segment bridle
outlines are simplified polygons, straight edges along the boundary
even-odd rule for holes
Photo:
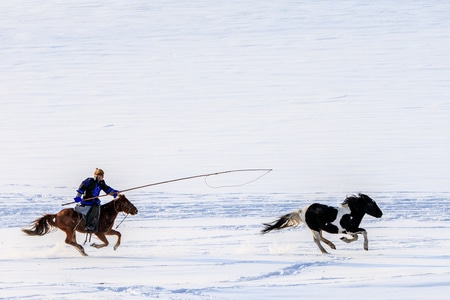
[[[113,200],[114,210],[117,213],[123,212],[127,214],[129,214],[130,213],[126,213],[125,210],[128,210],[129,212],[129,208],[132,208],[130,207],[135,206],[131,203],[127,204],[123,203],[120,203],[122,207],[122,210],[117,209],[116,206],[116,201],[117,203],[119,198],[117,198]]]
[[[125,209],[124,208],[123,206],[126,204],[122,203],[121,202],[122,208],[122,210],[118,210],[116,207],[116,203],[117,201],[115,198],[113,201],[114,209],[114,211],[117,213],[124,212],[125,214],[124,218],[122,220],[116,227],[116,229],[122,224],[127,217],[128,217],[129,213],[126,213],[125,210],[129,211],[129,208],[133,206],[132,202],[125,206]]]

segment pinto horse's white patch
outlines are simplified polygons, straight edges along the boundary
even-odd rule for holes
[[[347,231],[341,226],[340,222],[343,216],[346,215],[350,215],[351,213],[351,211],[348,205],[341,205],[335,209],[339,210],[338,211],[336,219],[330,224],[332,224],[338,228],[340,234],[341,233],[345,233]]]
[[[299,212],[300,218],[302,221],[302,222],[306,224],[306,213],[308,209],[311,205],[310,203],[309,205],[305,206],[302,208],[301,208]]]

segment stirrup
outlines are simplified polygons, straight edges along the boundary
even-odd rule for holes
[[[85,228],[84,228],[87,233],[94,233],[95,229],[96,229],[94,225],[86,225]]]
[[[91,242],[92,234],[94,233],[89,233],[87,232],[85,236],[85,240],[83,244],[84,246],[88,241],[89,239],[89,243]]]

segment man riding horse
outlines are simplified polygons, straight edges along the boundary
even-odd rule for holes
[[[98,197],[101,191],[103,191],[107,194],[111,195],[115,198],[117,197],[118,191],[112,188],[105,183],[104,179],[104,170],[97,168],[94,171],[94,177],[87,178],[82,182],[77,190],[77,194],[74,200],[77,204],[74,209],[85,217],[85,231],[89,233],[95,233],[98,229],[98,224],[100,213],[100,200]]]

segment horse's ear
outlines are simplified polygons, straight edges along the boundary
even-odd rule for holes
[[[347,196],[345,200],[342,203],[342,205],[348,205],[352,207],[354,207],[355,204],[359,203],[360,200],[366,200],[367,198],[371,199],[369,197],[361,193],[357,193],[359,194],[354,194]]]
[[[366,204],[371,203],[375,203],[375,202],[372,198],[367,195],[360,193],[359,196],[360,194],[360,199],[364,200],[364,201]]]
[[[358,198],[359,195],[357,196],[354,194],[350,194],[352,195],[347,195],[343,203],[344,204],[348,204],[348,203],[353,201],[357,198]]]

